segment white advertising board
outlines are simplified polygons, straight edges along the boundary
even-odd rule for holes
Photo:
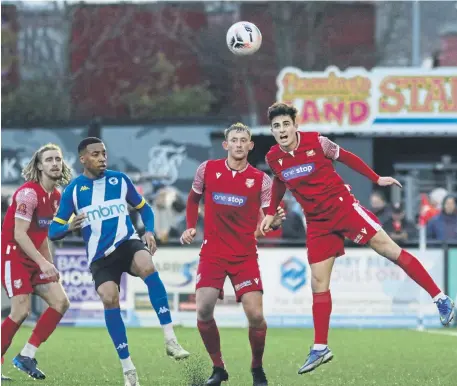
[[[439,327],[439,320],[436,308],[429,296],[396,265],[379,256],[369,248],[347,248],[346,255],[336,260],[332,274],[331,287],[333,306],[331,326],[338,327],[413,327],[417,325],[419,315],[426,327]],[[270,327],[312,327],[312,307],[311,272],[307,261],[305,248],[259,248],[259,261],[264,289],[264,313]],[[169,294],[170,306],[174,324],[186,326],[196,326],[195,283],[199,249],[192,247],[161,247],[153,258]],[[121,288],[121,296],[126,326],[159,326],[157,317],[150,304],[146,284],[139,278],[129,276]],[[236,303],[233,288],[227,278],[224,288],[224,300],[217,303],[215,315],[219,326],[245,327],[247,323],[241,305]],[[410,252],[418,257],[441,288],[444,284],[444,254],[442,250],[428,250],[423,253],[411,248]],[[78,318],[78,311],[72,313],[69,321],[77,325],[104,325],[102,303],[91,298],[87,305],[82,298],[72,302],[79,309],[91,309],[91,318]],[[73,276],[64,273],[64,285],[73,296],[86,296],[87,288],[82,289],[80,280],[65,282]],[[70,257],[79,255],[74,250],[56,253],[66,257],[63,261],[70,270]],[[79,273],[84,267],[78,267],[78,277],[87,277]]]

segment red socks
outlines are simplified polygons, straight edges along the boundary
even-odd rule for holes
[[[319,293],[313,293],[313,304],[312,308],[313,316],[315,337],[314,342],[316,344],[323,344],[327,345],[330,317],[332,309],[332,302],[330,290]]]
[[[2,358],[11,344],[13,338],[20,326],[20,325],[16,324],[10,317],[7,317],[3,322],[1,326],[1,354]]]
[[[267,328],[266,326],[262,328],[257,328],[249,327],[249,339],[251,347],[252,355],[252,361],[251,368],[257,368],[262,366],[263,357],[266,337]]]
[[[36,325],[28,342],[30,344],[38,348],[42,343],[46,341],[56,328],[63,316],[63,315],[58,312],[54,309],[50,307],[48,307],[38,320]]]
[[[436,284],[429,274],[425,269],[418,259],[403,249],[396,263],[404,270],[407,275],[426,291],[427,291],[432,298],[438,295],[441,291]]]
[[[210,356],[214,366],[222,368],[226,367],[225,366],[222,357],[220,346],[220,337],[218,329],[214,319],[206,322],[197,320],[197,326],[204,344],[207,351]]]

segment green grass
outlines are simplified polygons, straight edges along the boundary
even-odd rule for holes
[[[308,329],[270,329],[268,332],[264,366],[271,385],[278,386],[311,385],[358,385],[362,386],[377,385],[420,385],[457,385],[457,337],[403,330],[332,330],[330,334],[331,347],[335,355],[333,361],[320,367],[312,373],[299,376],[296,372],[302,363],[312,341],[312,331]],[[112,343],[105,329],[99,329],[60,327],[38,353],[39,367],[48,375],[45,381],[34,381],[12,367],[11,360],[20,350],[31,333],[30,328],[21,328],[6,356],[2,371],[16,381],[13,385],[41,385],[68,386],[77,385],[106,386],[123,385],[121,367]],[[193,354],[187,361],[176,362],[165,356],[161,329],[128,329],[130,353],[139,373],[141,386],[156,385],[160,386],[201,385],[211,372],[210,362],[196,329],[180,328],[176,331],[182,345]],[[248,386],[253,384],[249,371],[250,361],[250,351],[246,329],[221,329],[222,351],[230,376],[227,386]]]

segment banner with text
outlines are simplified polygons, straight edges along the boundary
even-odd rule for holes
[[[104,325],[104,307],[96,291],[90,270],[88,266],[86,252],[84,248],[66,248],[62,249],[56,249],[54,257],[54,263],[60,274],[62,283],[71,304],[69,309],[64,316],[62,322],[78,325]],[[123,311],[123,316],[127,318],[127,312],[128,306],[126,302],[127,296],[127,287],[126,274],[124,274],[121,281],[120,292],[120,304]]]
[[[420,69],[402,68],[375,68],[369,71],[363,68],[352,68],[342,71],[335,67],[329,67],[325,72],[306,72],[294,67],[286,67],[277,75],[277,100],[293,104],[298,109],[297,123],[301,125],[310,125],[315,131],[336,133],[353,132],[369,133],[378,132],[396,132],[409,133],[426,132],[431,133],[438,132],[457,133],[457,68]]]
[[[336,259],[332,275],[331,286],[333,305],[331,323],[332,327],[413,327],[421,323],[428,327],[440,327],[440,322],[436,307],[427,294],[397,266],[366,248],[347,248],[345,256]],[[259,261],[264,291],[264,314],[270,327],[312,327],[312,309],[311,272],[304,248],[259,248]],[[196,304],[195,293],[196,275],[199,258],[199,249],[194,247],[161,247],[154,257],[154,262],[167,289],[173,321],[177,325],[196,326]],[[84,249],[57,249],[55,258],[56,266],[61,273],[62,281],[72,305],[64,320],[79,325],[103,325],[103,306],[96,293],[87,264]],[[121,306],[127,326],[160,326],[157,317],[151,305],[146,285],[140,278],[127,275],[121,286]],[[236,302],[231,282],[227,278],[224,288],[224,299],[217,302],[215,316],[220,326],[246,327],[247,323],[242,306]],[[432,249],[422,253],[415,249],[409,251],[417,256],[440,287],[444,288],[444,253],[442,249]]]

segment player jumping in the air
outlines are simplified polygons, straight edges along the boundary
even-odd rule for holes
[[[20,326],[29,314],[31,306],[31,294],[34,293],[42,298],[49,306],[39,319],[28,342],[12,362],[14,366],[35,379],[45,379],[45,375],[37,366],[35,355],[39,346],[48,339],[69,307],[69,301],[62,286],[59,282],[59,274],[54,265],[48,242],[48,228],[59,205],[61,196],[56,187],[69,182],[71,177],[71,170],[64,162],[61,150],[57,145],[47,144],[36,151],[28,165],[22,170],[22,175],[26,181],[13,195],[11,205],[8,209],[3,223],[1,239],[2,243],[2,284],[11,302],[11,313],[3,322],[1,328],[1,352],[2,360]],[[10,379],[2,375],[2,380]]]
[[[126,386],[139,386],[136,369],[130,357],[125,326],[121,316],[119,300],[119,288],[122,274],[126,272],[132,275],[141,277],[147,285],[151,303],[157,314],[164,331],[167,354],[176,359],[184,359],[190,354],[179,345],[173,329],[167,293],[158,273],[155,268],[151,256],[156,252],[156,244],[153,233],[154,227],[154,216],[151,208],[137,191],[130,179],[123,173],[107,169],[107,156],[105,146],[99,138],[90,137],[82,140],[78,147],[81,162],[84,168],[84,173],[71,182],[62,194],[62,200],[57,214],[49,229],[49,237],[53,240],[61,239],[73,229],[81,228],[83,238],[86,245],[87,255],[96,289],[104,305],[106,326],[119,356],[123,369]],[[136,233],[129,216],[128,204],[136,208],[140,214],[146,229],[145,237],[147,248]],[[76,214],[73,221],[68,223],[72,214]]]
[[[344,254],[344,238],[348,238],[359,244],[367,244],[376,252],[392,261],[404,270],[407,275],[428,292],[437,306],[442,324],[447,326],[454,317],[454,305],[451,299],[444,294],[421,264],[418,259],[397,245],[382,228],[376,216],[359,204],[336,172],[332,163],[336,160],[345,164],[380,186],[402,185],[392,177],[380,177],[357,156],[343,149],[325,137],[316,132],[298,132],[295,120],[297,112],[295,108],[283,103],[276,103],[268,109],[268,117],[271,123],[271,130],[277,143],[267,154],[266,161],[274,174],[271,204],[261,226],[263,232],[269,230],[273,222],[275,209],[287,189],[291,191],[304,210],[307,223],[307,240],[308,258],[312,273],[313,304],[312,308],[315,333],[314,344],[304,364],[299,370],[299,374],[306,373],[331,360],[333,355],[327,345],[330,315],[332,308],[332,301],[329,288],[331,273],[335,258]]]
[[[262,363],[267,327],[263,314],[262,294],[263,290],[258,261],[256,236],[260,235],[257,226],[259,222],[259,215],[263,216],[261,208],[266,209],[270,203],[271,179],[263,172],[248,164],[247,157],[254,144],[251,140],[250,128],[238,122],[225,130],[224,149],[228,151],[227,159],[212,160],[206,161],[198,167],[193,184],[188,197],[186,214],[187,228],[181,238],[182,243],[190,244],[195,237],[199,202],[203,194],[205,204],[204,237],[197,274],[196,294],[197,314],[197,325],[207,351],[213,361],[213,372],[206,385],[219,385],[229,377],[222,358],[219,333],[214,317],[214,310],[217,300],[221,296],[225,279],[229,276],[235,291],[237,301],[242,303],[249,322],[249,339],[252,351],[251,369],[254,386],[268,385]],[[277,210],[270,225],[274,228],[280,227],[285,212],[277,206]]]

